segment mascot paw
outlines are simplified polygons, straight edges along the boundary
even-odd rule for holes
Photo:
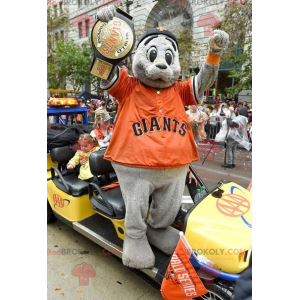
[[[173,253],[178,242],[179,238],[179,231],[176,229],[172,227],[154,229],[148,225],[147,232],[147,236],[150,243],[157,248],[163,252],[169,255]]]
[[[113,19],[116,10],[115,7],[112,5],[108,5],[107,7],[100,9],[98,13],[97,14],[98,19],[103,22],[107,22]]]
[[[123,247],[123,251],[122,260],[124,265],[131,268],[139,269],[143,269],[150,268],[154,267],[155,261],[155,257],[150,246],[146,236],[140,239],[133,239],[126,235],[124,240]]]
[[[210,38],[209,43],[210,52],[214,54],[221,54],[221,53],[227,46],[229,41],[229,37],[227,33],[221,30],[215,30],[214,33],[214,35]]]

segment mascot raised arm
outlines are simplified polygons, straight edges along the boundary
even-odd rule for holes
[[[138,42],[132,68],[135,77],[129,77],[125,71],[116,65],[107,80],[101,80],[100,87],[119,100],[119,107],[113,135],[104,159],[110,160],[116,172],[126,207],[125,223],[126,235],[124,240],[122,261],[125,266],[138,269],[155,267],[155,257],[151,248],[150,243],[167,254],[172,254],[177,244],[179,237],[178,231],[171,226],[180,208],[188,167],[191,162],[198,161],[199,157],[184,107],[188,105],[198,104],[200,100],[200,95],[213,84],[218,71],[221,52],[228,45],[228,36],[224,31],[216,30],[209,41],[209,50],[205,62],[197,75],[184,82],[177,81],[181,71],[179,60],[179,51],[176,36],[171,32],[163,28],[151,28],[144,33]],[[98,18],[103,22],[107,22],[113,18],[115,9],[112,5],[98,11]],[[152,200],[148,217],[149,199],[151,195]]]

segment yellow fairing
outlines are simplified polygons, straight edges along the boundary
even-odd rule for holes
[[[56,187],[52,180],[49,180],[47,187],[47,198],[52,209],[57,213],[62,216],[66,219],[72,222],[77,222],[89,217],[95,213],[92,207],[92,203],[90,202],[88,194],[78,197],[74,197],[64,192]]]
[[[51,178],[51,167],[57,167],[58,165],[59,164],[55,163],[51,160],[51,156],[50,153],[47,153],[47,178]]]
[[[193,250],[204,256],[213,262],[217,267],[223,271],[231,273],[239,273],[249,266],[249,261],[252,245],[252,194],[238,184],[232,183],[226,183],[221,188],[224,192],[222,198],[215,198],[210,194],[192,210],[188,218],[185,235]]]
[[[110,218],[104,214],[101,213],[97,211],[97,213],[106,218],[110,220],[113,224],[115,228],[117,234],[120,239],[124,240],[126,231],[125,230],[125,224],[124,226],[125,219],[116,219]]]

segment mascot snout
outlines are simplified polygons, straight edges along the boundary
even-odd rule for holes
[[[159,64],[154,64],[148,67],[145,71],[146,76],[150,79],[152,80],[156,80],[160,79],[164,81],[165,82],[170,82],[173,77],[173,71],[163,63],[157,63]]]
[[[167,69],[167,66],[165,64],[161,63],[160,64],[156,64],[155,66],[160,69]]]

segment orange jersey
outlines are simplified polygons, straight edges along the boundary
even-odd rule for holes
[[[197,104],[200,101],[197,93],[196,80],[194,77],[185,82],[176,82],[170,87],[163,90],[157,90],[140,83],[137,78],[131,77],[123,70],[119,70],[113,83],[106,87],[108,93],[119,100],[119,106],[113,134],[108,148],[105,155],[105,159],[129,166],[147,168],[157,168],[162,169],[179,167],[190,164],[193,161],[199,160],[199,157],[184,106]]]
[[[113,129],[109,127],[108,126],[107,135],[104,135],[99,127],[99,129],[94,129],[93,131],[97,140],[104,140],[105,137],[111,132],[113,132]]]

